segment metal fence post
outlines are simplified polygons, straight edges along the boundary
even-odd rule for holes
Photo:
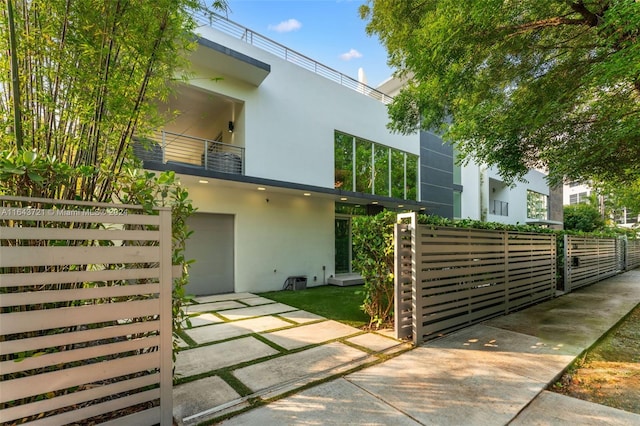
[[[173,337],[172,322],[172,289],[173,285],[172,268],[172,233],[171,212],[170,208],[162,208],[160,212],[160,238],[159,242],[160,254],[160,324],[160,398],[161,426],[171,426],[173,422],[173,401],[172,397],[173,373],[172,355],[173,347],[172,341]]]
[[[564,292],[567,293],[571,291],[571,247],[570,249],[571,240],[570,236],[565,234],[564,237]]]

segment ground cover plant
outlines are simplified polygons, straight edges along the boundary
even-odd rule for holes
[[[325,286],[312,287],[303,290],[289,291],[277,291],[262,293],[259,295],[333,320],[341,322],[354,327],[360,328],[369,323],[369,318],[361,309],[363,297],[362,290],[362,286],[353,286],[345,287],[325,285]]]
[[[569,396],[640,414],[640,304],[617,326],[613,329],[566,372],[559,381],[553,384],[550,390]]]

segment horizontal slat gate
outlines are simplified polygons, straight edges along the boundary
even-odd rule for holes
[[[632,240],[626,240],[626,269],[631,270],[629,269],[634,269],[640,267],[640,239],[636,239]]]
[[[588,285],[619,273],[621,269],[620,252],[618,249],[618,240],[614,238],[606,238],[584,237],[565,235],[564,240],[565,269],[564,278],[565,285],[564,290],[568,291]]]
[[[416,225],[416,217],[412,215],[400,215],[400,219],[412,218],[411,225],[396,225],[396,247],[401,253],[396,252],[396,296],[402,295],[402,302],[396,301],[396,310],[402,308],[400,321],[396,317],[396,325],[405,324],[408,313],[405,303],[410,299],[407,290],[409,262],[412,268],[412,304],[410,313],[413,317],[412,333],[414,344],[446,334],[461,328],[553,297],[556,287],[556,248],[555,235]],[[411,235],[411,247],[407,246],[409,230]],[[402,336],[396,327],[397,337]],[[400,330],[406,334],[406,327]]]
[[[68,424],[94,418],[109,418],[121,410],[126,416],[135,411],[136,424],[171,424],[172,339],[171,332],[171,212],[160,208],[157,215],[147,215],[134,206],[118,206],[45,200],[32,200],[3,197],[0,213],[0,421],[9,423],[22,419],[32,420],[29,424]]]

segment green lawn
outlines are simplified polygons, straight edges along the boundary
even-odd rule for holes
[[[364,295],[355,293],[360,292],[363,286],[355,286],[343,287],[327,285],[295,291],[288,290],[262,293],[259,295],[267,298],[334,320],[356,327],[361,327],[369,324],[369,318],[360,308],[363,302]]]

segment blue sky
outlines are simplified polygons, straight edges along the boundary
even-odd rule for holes
[[[389,77],[392,72],[386,64],[386,51],[375,36],[367,36],[365,29],[365,22],[359,18],[358,9],[365,0],[228,0],[230,10],[227,15],[229,19],[351,77],[357,79],[359,67],[363,68],[369,85],[374,87]]]

